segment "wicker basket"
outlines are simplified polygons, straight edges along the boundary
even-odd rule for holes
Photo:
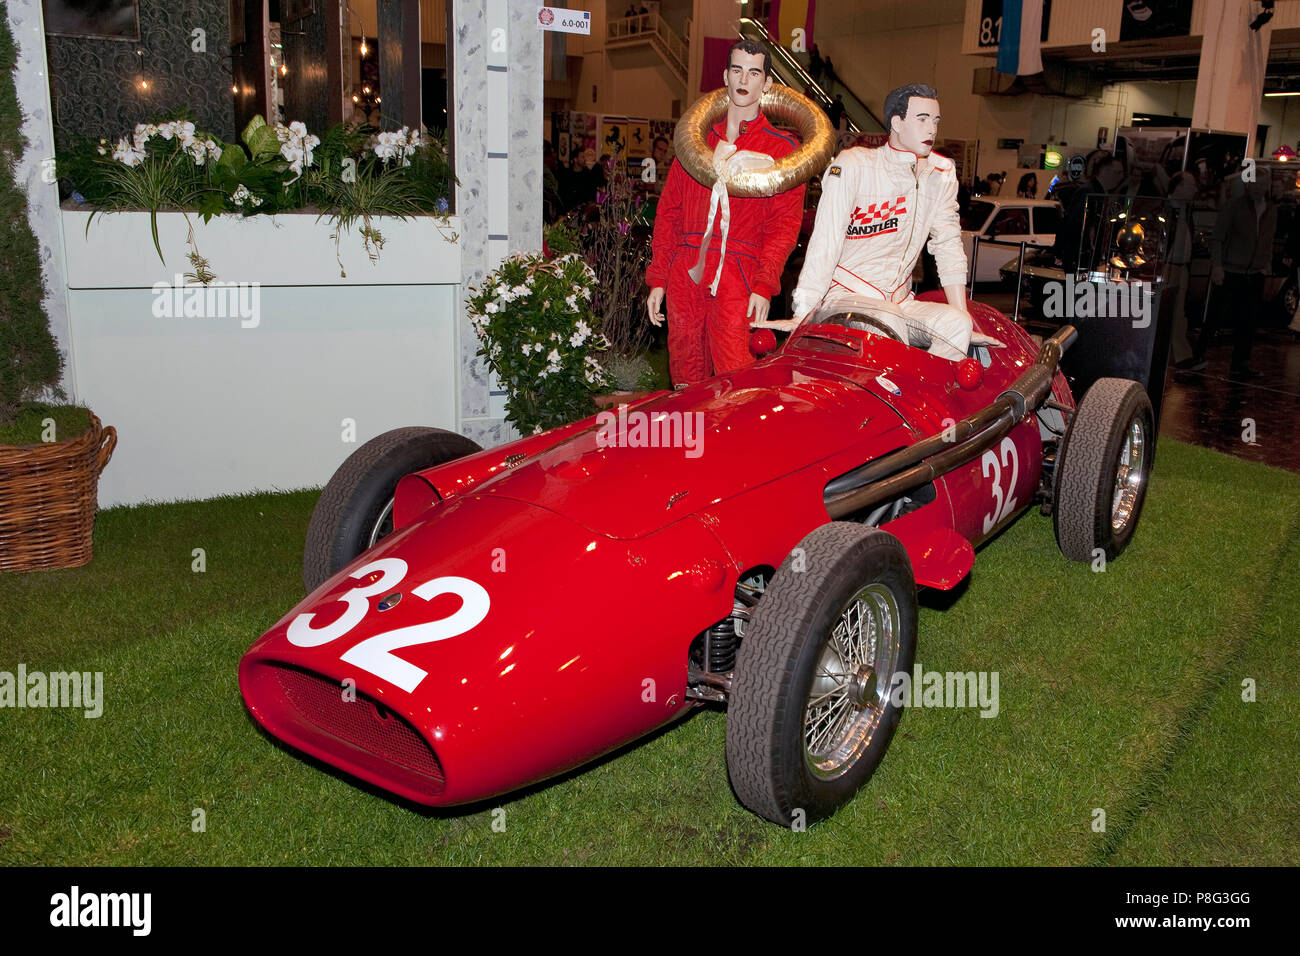
[[[97,505],[97,479],[111,457],[118,439],[114,427],[105,428],[92,412],[90,430],[72,439],[28,446],[0,446],[0,572],[75,567],[88,563],[92,556],[92,534]]]

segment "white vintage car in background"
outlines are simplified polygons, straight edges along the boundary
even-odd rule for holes
[[[994,196],[982,196],[971,199],[967,212],[962,218],[962,238],[968,264],[967,282],[970,281],[971,261],[975,262],[976,282],[997,282],[1001,280],[1000,268],[1011,256],[1018,256],[1018,245],[1000,244],[1025,242],[1032,248],[1052,247],[1063,216],[1060,204],[1055,201]],[[977,258],[973,254],[976,235],[981,239]],[[986,240],[998,240],[998,245]]]

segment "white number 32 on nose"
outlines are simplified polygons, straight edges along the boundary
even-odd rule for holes
[[[432,578],[416,586],[409,592],[427,602],[446,593],[462,598],[462,606],[450,616],[377,634],[359,642],[341,654],[340,659],[412,693],[428,673],[393,654],[395,650],[439,641],[458,636],[474,628],[486,617],[490,607],[489,593],[476,582],[458,575]],[[380,576],[368,584],[350,589],[337,599],[347,605],[344,613],[331,623],[319,628],[311,626],[317,612],[303,612],[292,621],[286,631],[286,640],[298,647],[317,647],[331,642],[347,634],[365,618],[370,608],[370,599],[386,593],[399,584],[409,570],[406,562],[398,558],[384,558],[364,565],[349,576],[359,580],[377,572]]]

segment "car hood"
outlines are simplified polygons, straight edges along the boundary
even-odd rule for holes
[[[685,516],[828,457],[847,444],[896,427],[902,419],[868,389],[845,379],[800,370],[793,362],[774,361],[694,385],[652,401],[602,415],[597,428],[579,433],[527,462],[479,486],[477,493],[530,502],[568,517],[594,531],[616,538],[638,538]]]

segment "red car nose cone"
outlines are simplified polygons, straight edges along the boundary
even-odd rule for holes
[[[983,367],[979,361],[973,358],[966,358],[957,363],[957,382],[963,389],[972,390],[976,388],[982,383],[984,372]]]
[[[749,345],[751,353],[756,356],[761,356],[774,351],[777,347],[777,342],[775,334],[771,329],[757,329],[752,333]]]

